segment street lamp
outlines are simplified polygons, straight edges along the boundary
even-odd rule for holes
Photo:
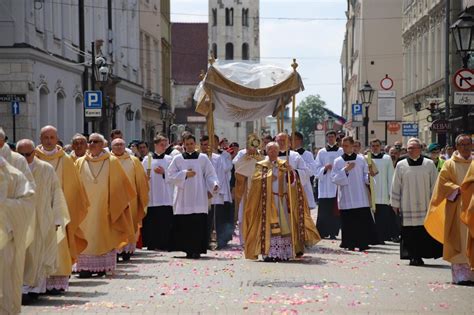
[[[474,19],[473,15],[465,11],[460,14],[458,19],[450,28],[454,37],[458,52],[460,53],[463,61],[463,67],[468,69],[468,62],[470,57],[470,53],[474,50]]]
[[[333,130],[335,120],[332,116],[328,116],[326,119],[326,125],[328,129],[329,130]]]
[[[166,134],[166,121],[168,117],[169,109],[168,105],[164,102],[162,102],[159,108],[160,113],[163,124],[162,125],[162,132]]]
[[[126,110],[125,114],[127,121],[133,121],[134,117],[134,112],[131,108],[131,106],[128,106]]]
[[[365,128],[365,145],[367,148],[369,144],[368,142],[368,138],[369,112],[369,108],[372,102],[372,99],[375,91],[371,86],[367,80],[363,87],[359,91],[360,96],[362,101],[362,104],[364,104],[366,110],[364,122]]]

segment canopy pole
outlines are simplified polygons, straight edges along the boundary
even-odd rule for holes
[[[284,132],[284,118],[285,106],[282,106],[280,113],[280,132]]]
[[[211,89],[209,96],[209,103],[210,105],[207,124],[208,124],[209,148],[208,151],[209,160],[210,159],[212,158],[212,154],[214,147],[215,137],[214,124],[214,120],[213,111],[214,111],[212,90]],[[208,61],[211,67],[212,67],[215,61],[214,57],[212,52],[211,51],[211,55],[208,60]]]
[[[296,94],[292,96],[292,138],[291,136],[292,147],[294,150],[295,145],[295,141],[296,123],[295,117],[296,109]],[[297,69],[298,65],[296,62],[296,59],[293,59],[293,62],[291,66],[292,67],[294,72],[296,72],[296,67]]]

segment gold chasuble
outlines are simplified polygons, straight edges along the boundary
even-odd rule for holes
[[[291,199],[292,203],[290,217],[290,222],[283,224],[274,201],[272,186],[273,174],[273,165],[268,159],[257,163],[251,184],[247,201],[244,208],[243,236],[245,240],[244,250],[246,259],[257,259],[259,255],[268,255],[270,247],[270,238],[273,236],[282,236],[292,234],[293,258],[296,253],[303,253],[305,245],[310,246],[319,242],[320,238],[310,214],[310,210],[307,203],[303,187],[297,175],[296,178],[296,183],[292,184],[290,189],[291,197],[285,200]],[[285,161],[283,160],[277,160],[278,164],[278,177],[279,183],[286,183],[284,179],[287,175]],[[278,190],[282,191],[283,187]]]
[[[471,164],[464,180],[461,186],[461,197],[462,201],[461,212],[461,221],[467,225],[469,233],[468,239],[467,250],[467,255],[469,260],[469,264],[472,270],[474,270],[474,162],[471,162]]]
[[[63,241],[58,244],[58,269],[55,276],[70,276],[72,271],[72,266],[76,261],[78,256],[87,246],[87,242],[80,225],[86,217],[89,205],[89,201],[82,182],[77,171],[73,159],[66,154],[59,145],[56,148],[56,153],[49,155],[45,154],[41,145],[36,148],[36,157],[51,164],[55,170],[60,182],[66,201],[69,213],[70,221],[66,227],[67,237]]]
[[[134,241],[135,237],[129,203],[137,196],[134,188],[130,182],[119,160],[107,152],[104,151],[99,157],[92,157],[88,151],[85,156],[78,159],[75,165],[78,169],[85,186],[88,197],[91,203],[87,217],[81,225],[88,241],[88,245],[83,254],[97,256],[103,255],[120,248]]]
[[[474,236],[474,222],[471,217],[471,225],[467,227],[461,222],[469,216],[465,214],[474,212],[472,207],[473,185],[466,184],[461,188],[464,179],[469,167],[472,169],[472,159],[464,160],[456,151],[450,160],[447,160],[441,170],[432,195],[429,211],[428,210],[424,225],[429,234],[438,241],[443,243],[443,258],[448,261],[454,264],[468,263],[468,244],[472,244],[472,240]],[[461,196],[452,201],[447,199],[459,189],[461,189]],[[470,259],[472,268],[473,257],[471,253]],[[468,227],[472,230],[469,236]]]
[[[135,235],[138,235],[139,228],[141,227],[142,221],[146,214],[146,209],[148,205],[149,195],[149,190],[148,179],[144,169],[139,159],[125,152],[122,156],[117,156],[111,152],[111,155],[119,159],[133,187],[135,188],[137,195],[130,203],[130,207],[134,231]],[[132,242],[135,243],[136,240]]]

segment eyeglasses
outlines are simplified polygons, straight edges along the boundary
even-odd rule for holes
[[[30,157],[33,153],[34,155],[34,150],[29,153],[25,153],[17,152],[20,154],[25,157]]]
[[[89,140],[88,143],[91,144],[98,144],[103,142],[100,140]]]

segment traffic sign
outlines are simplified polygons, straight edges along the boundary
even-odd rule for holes
[[[98,90],[100,91],[85,91],[84,94],[84,106],[86,109],[89,108],[101,109],[102,107],[102,91]]]
[[[454,104],[457,105],[474,105],[474,92],[455,92],[454,95]]]
[[[383,90],[390,90],[393,86],[393,80],[387,75],[386,74],[385,78],[380,81],[380,85]]]
[[[352,104],[352,115],[355,116],[359,115],[363,115],[363,113],[362,104]]]
[[[403,123],[402,126],[402,136],[418,136],[418,124],[416,123]]]
[[[362,104],[359,104],[355,103],[357,104],[352,104],[352,127],[355,127],[362,126],[363,118],[363,108]]]
[[[12,101],[11,104],[12,115],[15,116],[19,115],[20,113],[20,105],[19,101]]]
[[[100,91],[85,91],[84,94],[84,103],[85,117],[101,117],[102,115],[102,91],[98,90]]]
[[[456,72],[456,73],[453,78],[454,84],[459,90],[466,91],[471,90],[474,86],[474,71],[471,69],[461,69]]]
[[[9,102],[13,101],[26,102],[26,94],[0,94],[0,102]]]

